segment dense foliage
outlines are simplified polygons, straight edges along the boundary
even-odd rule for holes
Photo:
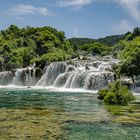
[[[101,43],[97,40],[89,38],[71,38],[67,40],[70,42],[70,43],[73,49],[76,53],[77,55],[81,54],[85,56],[83,57],[86,57],[86,55],[90,54],[94,56],[97,55],[105,55],[109,54],[110,50],[110,48],[106,45],[102,43]]]
[[[44,27],[35,27],[37,28],[27,26],[26,28],[19,28],[15,25],[11,25],[9,28],[0,32],[0,63],[1,65],[0,70],[9,70],[14,69],[20,67],[24,67],[28,66],[33,63],[36,63],[36,67],[43,68],[47,62],[60,61],[68,60],[76,57],[80,54],[84,55],[82,54],[83,51],[87,52],[85,53],[84,54],[89,55],[87,54],[96,55],[106,55],[109,50],[107,46],[98,42],[93,39],[83,38],[72,38],[67,40],[65,37],[65,33],[63,32],[58,31],[55,29],[51,27],[46,26]]]
[[[126,104],[130,101],[134,100],[135,99],[132,93],[129,91],[127,86],[123,86],[120,82],[115,82],[113,83],[108,85],[108,88],[106,89],[99,90],[98,93],[99,94],[98,98],[104,101],[105,103],[110,104],[116,104],[121,105]]]
[[[133,32],[132,33],[128,32],[125,37],[125,39],[121,40],[119,43],[115,44],[112,48],[112,54],[115,54],[113,55],[121,60],[120,66],[119,64],[118,70],[120,74],[125,76],[132,77],[133,82],[135,82],[135,77],[140,75],[140,68],[139,70],[140,64],[140,60],[139,62],[140,58],[140,30],[139,28],[135,28]]]
[[[73,55],[73,51],[69,42],[70,41],[66,41],[64,32],[60,32],[55,29],[51,27],[46,26],[46,27],[35,28],[31,27],[21,28],[21,29],[14,25],[12,25],[6,30],[2,30],[0,34],[0,60],[3,64],[4,69],[7,70],[14,68],[21,67],[25,67],[30,65],[31,63],[40,61],[40,64],[45,64],[45,61],[51,61],[49,62],[56,61],[62,61],[68,59],[70,59]]]
[[[140,68],[139,70],[140,66],[140,37],[137,37],[126,46],[125,47],[122,51],[120,55],[121,55],[122,60],[123,60],[120,66],[120,73],[127,76],[132,77],[132,78],[134,82],[134,77],[140,75]]]
[[[107,46],[102,44],[98,42],[94,42],[96,43],[88,44],[87,44],[80,46],[80,50],[82,50],[92,54],[93,56],[96,55],[103,55],[107,54],[108,50],[108,47]]]

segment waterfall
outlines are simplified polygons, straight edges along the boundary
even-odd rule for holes
[[[13,78],[12,83],[13,85],[17,85],[22,86],[22,80],[21,80],[23,72],[23,69],[17,69],[16,74],[15,72],[15,77]]]
[[[67,64],[66,62],[57,62],[55,63],[51,63],[47,68],[45,73],[41,78],[36,85],[39,86],[52,86],[54,83],[56,78],[62,73],[64,73],[66,68]]]
[[[6,85],[10,84],[13,78],[13,73],[10,71],[3,71],[5,72],[0,72],[0,85]]]
[[[76,59],[71,62],[73,63],[67,62],[69,61],[61,62],[55,62],[51,63],[47,66],[46,66],[44,74],[43,74],[39,80],[36,76],[36,73],[35,64],[31,67],[23,68],[19,68],[15,70],[11,71],[0,72],[0,85],[6,85],[27,86],[40,86],[47,87],[52,86],[50,87],[65,88],[79,89],[93,90],[97,90],[106,87],[109,83],[114,81],[114,75],[112,71],[112,67],[113,65],[118,63],[118,61],[114,59],[110,58],[104,58],[102,59],[82,60],[78,60]]]
[[[12,84],[18,86],[34,86],[36,84],[35,69],[33,68],[27,67],[29,68],[21,68],[16,70],[15,75],[12,81]]]
[[[87,61],[81,61],[77,60],[73,61],[73,64],[69,64],[65,62],[55,62],[50,64],[47,68],[44,74],[36,85],[39,86],[45,86],[45,87],[49,86],[65,88],[77,88],[89,90],[97,90],[106,87],[108,84],[109,83],[114,81],[114,75],[112,72],[111,73],[113,64],[117,64],[115,63],[119,62],[113,59],[108,59],[110,60],[104,59],[106,60]]]

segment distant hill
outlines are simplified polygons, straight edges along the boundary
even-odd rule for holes
[[[117,35],[107,36],[106,37],[97,39],[98,42],[99,40],[99,42],[108,46],[112,46],[119,42],[121,40],[125,38],[125,34],[121,35]]]
[[[87,38],[72,38],[68,39],[68,40],[73,47],[74,50],[78,50],[79,48],[79,46],[87,44],[91,44],[95,42],[95,39]]]
[[[70,45],[72,45],[74,50],[78,50],[79,48],[79,46],[87,44],[91,44],[96,42],[100,42],[100,43],[108,46],[112,46],[119,42],[119,41],[124,39],[125,38],[125,34],[121,34],[123,35],[117,35],[107,36],[103,38],[96,39],[86,38],[71,38],[67,40],[72,44]]]

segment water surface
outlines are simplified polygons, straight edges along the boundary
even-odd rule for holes
[[[17,88],[1,88],[0,91],[0,139],[7,139],[9,138],[14,139],[47,139],[82,140],[140,140],[140,124],[135,125],[115,123],[112,122],[113,118],[104,108],[103,104],[97,100],[97,94],[92,92],[70,92],[55,91],[47,89]]]

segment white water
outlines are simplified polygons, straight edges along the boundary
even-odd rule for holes
[[[36,84],[37,80],[35,74],[36,70],[34,69],[34,65],[31,67],[24,68],[20,68],[10,71],[6,71],[0,72],[0,86],[12,86],[10,85],[15,86],[34,86]]]
[[[114,81],[114,75],[111,71],[112,69],[112,65],[117,63],[117,61],[113,59],[108,59],[108,60],[101,61],[103,60],[97,61],[81,61],[77,60],[73,61],[73,64],[69,64],[65,62],[61,62],[51,63],[47,68],[45,72],[41,78],[36,85],[37,86],[42,86],[47,87],[49,86],[62,88],[67,89],[76,89],[93,90],[97,90],[101,88],[106,87],[108,84],[109,83]]]
[[[108,84],[109,83],[114,81],[114,74],[110,71],[112,71],[112,65],[118,63],[118,61],[110,58],[110,59],[101,60],[81,61],[77,60],[73,60],[73,64],[68,64],[68,62],[56,62],[52,63],[48,66],[47,67],[45,72],[42,76],[38,82],[37,79],[35,75],[35,71],[34,67],[22,68],[16,70],[15,75],[11,72],[4,72],[0,73],[0,85],[28,87],[29,86],[39,87],[48,88],[50,87],[54,89],[58,89],[79,90],[79,88],[82,92],[83,90],[87,91],[92,90],[96,91],[97,90],[107,86]]]
[[[56,78],[62,73],[64,73],[67,65],[66,62],[60,62],[56,63],[51,63],[48,67],[45,73],[41,78],[36,85],[37,86],[52,86],[55,81]]]
[[[15,75],[13,78],[12,83],[12,85],[21,86],[34,86],[36,84],[35,69],[31,67],[27,67],[29,68],[21,68],[16,70]]]
[[[4,72],[0,72],[0,85],[7,85],[11,83],[13,77],[13,73],[10,71],[6,71]]]

